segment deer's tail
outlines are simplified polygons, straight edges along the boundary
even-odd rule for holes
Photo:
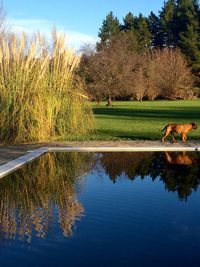
[[[166,129],[168,126],[167,124],[161,131],[162,133],[165,129],[166,131]]]

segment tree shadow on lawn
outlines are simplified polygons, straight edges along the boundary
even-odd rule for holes
[[[125,117],[129,117],[133,118],[140,117],[151,118],[152,120],[156,118],[157,119],[163,119],[164,117],[165,121],[168,117],[169,118],[170,122],[172,118],[177,119],[181,119],[182,121],[186,120],[190,120],[191,122],[195,122],[195,120],[199,120],[200,118],[200,108],[192,108],[192,106],[189,110],[189,108],[180,109],[176,110],[172,109],[164,110],[160,109],[154,110],[156,109],[136,109],[116,108],[93,108],[94,115],[114,116],[121,117],[119,116]]]
[[[143,131],[140,133],[134,133],[134,130],[132,134],[131,135],[129,130],[126,135],[125,129],[124,131],[120,131],[105,129],[106,130],[100,129],[102,130],[97,130],[97,135],[101,136],[105,136],[105,138],[107,137],[111,138],[112,137],[116,137],[120,139],[131,140],[161,140],[162,134],[159,134],[159,133],[152,136],[150,135],[148,131]]]

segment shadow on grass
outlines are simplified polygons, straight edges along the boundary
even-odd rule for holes
[[[100,127],[97,131],[97,136],[107,139],[108,138],[114,138],[128,140],[160,140],[163,134],[161,130],[166,124],[171,123],[189,123],[194,122],[198,125],[200,122],[200,109],[196,106],[186,106],[182,105],[181,107],[177,105],[171,106],[166,106],[155,105],[147,107],[132,107],[134,108],[126,107],[110,107],[112,108],[104,107],[94,107],[93,110],[95,116],[101,119],[99,122]],[[199,128],[194,132],[188,135],[188,141],[197,140],[199,139]],[[181,142],[181,136],[175,135],[177,141]],[[171,137],[167,137],[167,141],[171,141]],[[103,124],[101,124],[103,120]]]
[[[131,135],[129,130],[126,135],[126,132],[124,130],[120,131],[110,129],[106,129],[104,130],[102,129],[97,131],[98,136],[112,137],[116,137],[120,139],[131,140],[160,140],[162,135],[163,134],[155,134],[151,136],[148,132],[149,131],[143,131],[140,133],[134,133],[134,131]]]
[[[93,111],[95,115],[111,116],[136,118],[139,117],[143,117],[151,119],[165,119],[169,118],[170,122],[172,118],[177,119],[181,119],[182,121],[186,120],[190,120],[192,122],[196,120],[199,120],[200,116],[200,108],[193,108],[191,107],[190,109],[186,107],[181,109],[177,107],[177,111],[174,106],[173,108],[175,109],[171,109],[163,110],[158,108],[157,110],[155,109],[136,109],[116,108],[112,107],[114,108],[93,108]]]
[[[151,134],[147,131],[142,131],[139,133],[135,133],[133,130],[132,134],[130,134],[130,130],[126,135],[125,131],[119,131],[106,129],[104,130],[100,129],[102,130],[98,130],[94,139],[97,140],[110,140],[114,139],[119,140],[140,140],[159,141],[161,142],[162,135],[164,135],[160,132],[152,133]],[[191,135],[193,136],[188,135],[187,142],[189,142],[195,140],[199,140],[199,136],[196,134]],[[175,139],[179,142],[182,143],[182,140],[180,135],[175,135]],[[171,136],[169,135],[166,140],[166,142],[172,142]]]

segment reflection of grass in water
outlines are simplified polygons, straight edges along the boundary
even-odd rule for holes
[[[20,239],[25,239],[30,242],[31,240],[32,232],[36,231],[38,237],[45,237],[48,230],[49,223],[53,216],[52,214],[55,205],[57,208],[57,219],[62,230],[65,236],[72,236],[72,229],[76,219],[80,217],[83,214],[84,210],[81,204],[77,200],[74,187],[79,177],[89,170],[92,161],[91,154],[83,153],[65,153],[55,154],[46,154],[35,162],[32,163],[3,179],[0,184],[0,229],[7,239],[13,239],[17,234]]]

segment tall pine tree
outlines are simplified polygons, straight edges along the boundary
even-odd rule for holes
[[[141,14],[138,14],[140,15],[136,18],[135,25],[136,34],[138,42],[139,45],[141,50],[146,49],[144,48],[149,48],[151,45],[151,34],[148,23],[148,19]]]
[[[110,12],[103,21],[102,26],[99,31],[98,36],[99,38],[100,36],[100,44],[103,45],[107,44],[110,39],[114,36],[118,34],[120,31],[120,24],[118,18],[113,15],[113,12]]]
[[[139,50],[138,39],[137,33],[136,31],[136,27],[137,19],[130,11],[123,19],[123,24],[121,26],[121,30],[122,34],[126,35],[129,40],[129,49],[133,51],[135,51]]]
[[[148,23],[151,34],[151,47],[154,48],[159,47],[160,49],[163,45],[162,35],[161,32],[160,21],[159,17],[152,12],[151,12],[148,18]]]
[[[160,13],[160,30],[159,34],[161,42],[161,46],[164,47],[171,47],[175,46],[175,33],[176,25],[174,24],[175,10],[176,5],[175,0],[167,0],[169,1],[164,1],[164,7],[163,7],[161,12]]]
[[[177,0],[176,24],[177,25],[178,33],[178,38],[177,44],[181,49],[188,59],[194,71],[198,73],[200,72],[200,39],[199,35],[200,31],[199,18],[199,11],[198,2],[195,0]]]
[[[134,31],[135,27],[136,20],[132,13],[130,11],[123,19],[123,25],[121,26],[121,30],[126,31],[130,31],[128,30]]]

